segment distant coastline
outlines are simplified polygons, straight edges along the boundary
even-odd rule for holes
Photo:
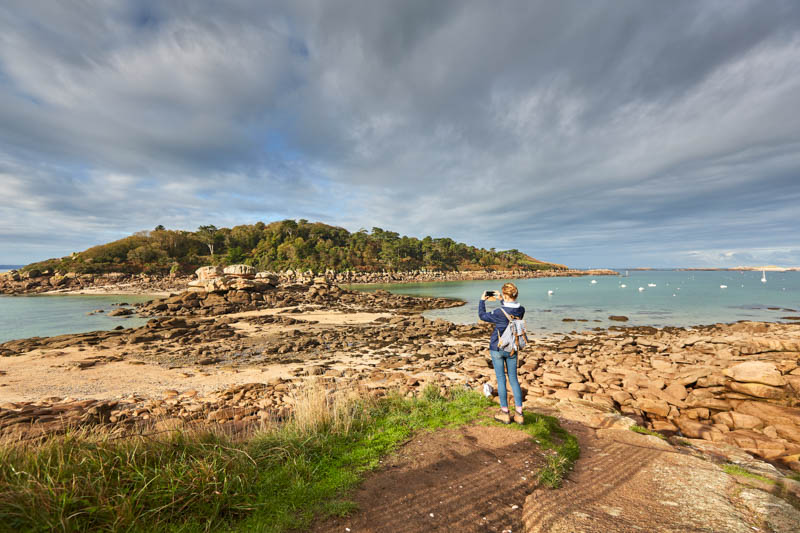
[[[800,266],[787,266],[765,265],[763,266],[746,266],[724,267],[623,267],[614,267],[612,270],[621,272],[626,271],[636,272],[647,271],[756,271],[779,272],[800,271]]]
[[[690,268],[678,268],[677,271],[756,271],[779,272],[800,271],[800,266],[790,267],[783,267],[772,265],[767,266],[740,266],[724,268],[725,267]]]

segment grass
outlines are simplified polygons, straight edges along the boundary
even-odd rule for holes
[[[538,474],[538,481],[547,487],[554,488],[560,487],[564,476],[571,470],[580,455],[580,448],[576,437],[562,428],[556,418],[536,413],[525,413],[524,418],[525,424],[518,427],[530,435],[541,448],[549,452],[545,459],[545,464]]]
[[[723,470],[730,475],[744,477],[757,480],[772,485],[776,484],[776,481],[767,477],[754,473],[738,465],[730,463],[722,465]]]
[[[648,428],[637,425],[630,426],[631,431],[642,434],[654,436],[658,438],[666,441],[668,439],[664,435],[656,431],[652,430]]]
[[[279,532],[307,528],[314,518],[351,513],[355,505],[347,499],[348,490],[358,485],[365,471],[378,467],[380,459],[419,431],[462,425],[480,416],[492,402],[472,391],[453,391],[446,397],[435,387],[426,388],[418,399],[392,395],[379,400],[367,400],[345,392],[334,393],[307,386],[298,397],[293,421],[268,427],[245,439],[235,440],[219,432],[168,433],[155,438],[141,437],[114,439],[109,435],[76,432],[35,445],[6,444],[0,447],[0,531],[167,531],[174,532],[229,531]],[[550,454],[539,478],[544,485],[556,487],[579,455],[577,440],[558,425],[555,418],[528,413],[523,428]]]

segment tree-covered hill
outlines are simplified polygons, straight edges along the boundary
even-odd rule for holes
[[[456,242],[448,238],[411,238],[378,228],[351,233],[345,229],[321,223],[313,223],[300,219],[222,228],[202,226],[196,231],[169,230],[160,225],[151,231],[145,231],[59,259],[52,259],[28,265],[25,269],[52,270],[58,272],[98,273],[115,272],[165,274],[171,272],[189,272],[202,265],[246,263],[262,270],[278,271],[287,269],[379,271],[383,270],[406,271],[422,269],[436,270],[521,269],[525,270],[564,269],[563,265],[541,262],[517,250],[488,250]]]

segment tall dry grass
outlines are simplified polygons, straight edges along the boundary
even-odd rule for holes
[[[0,531],[35,531],[146,530],[145,523],[156,529],[190,515],[210,516],[216,519],[237,518],[251,510],[251,498],[240,498],[247,486],[257,475],[257,467],[247,453],[224,435],[213,430],[161,433],[154,435],[119,438],[114,432],[101,428],[72,430],[39,442],[4,443],[0,450]]]
[[[373,402],[365,389],[360,387],[336,388],[327,387],[322,380],[310,380],[293,394],[294,403],[291,423],[296,431],[301,434],[308,435],[323,432],[331,432],[342,435],[349,434],[355,423],[363,418]]]

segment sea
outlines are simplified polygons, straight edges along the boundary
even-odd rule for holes
[[[136,327],[146,323],[147,319],[134,316],[128,317],[109,317],[107,313],[118,308],[119,304],[132,304],[152,299],[152,296],[132,295],[54,295],[0,296],[0,342],[22,338],[51,336],[70,333],[76,333],[100,330],[110,330],[120,325],[124,327]],[[104,312],[94,313],[100,310]]]
[[[749,271],[628,271],[621,270],[621,276],[608,276],[512,280],[519,288],[519,301],[526,307],[526,320],[529,331],[544,336],[618,325],[654,326],[691,326],[745,320],[793,322],[791,317],[800,318],[800,272],[766,272],[767,282],[761,282],[762,273]],[[106,316],[121,303],[135,304],[152,298],[141,295],[38,295],[34,296],[0,296],[0,342],[14,339],[112,329],[117,326],[132,327],[145,324],[144,317],[118,318]],[[356,285],[351,288],[368,291],[383,289],[400,294],[457,298],[467,302],[463,307],[425,312],[427,318],[442,318],[458,323],[478,322],[477,311],[479,298],[484,290],[499,290],[503,280],[484,281],[373,285]],[[627,322],[615,322],[608,318],[613,315],[629,317]],[[497,302],[488,302],[487,309],[496,308]],[[103,313],[88,314],[101,309]]]
[[[529,331],[543,335],[577,332],[616,325],[652,326],[656,327],[677,326],[684,327],[717,323],[729,323],[744,320],[784,322],[800,322],[800,272],[765,272],[766,282],[761,282],[762,272],[740,271],[621,270],[621,276],[565,277],[511,280],[519,289],[518,301],[526,308],[526,325]],[[465,306],[425,312],[427,319],[443,318],[456,323],[476,323],[478,302],[484,290],[499,290],[504,280],[483,281],[372,285],[352,287],[371,291],[382,289],[399,294],[456,298],[466,301]],[[611,321],[611,315],[628,317],[628,322]],[[487,309],[497,308],[498,303],[487,301]]]

